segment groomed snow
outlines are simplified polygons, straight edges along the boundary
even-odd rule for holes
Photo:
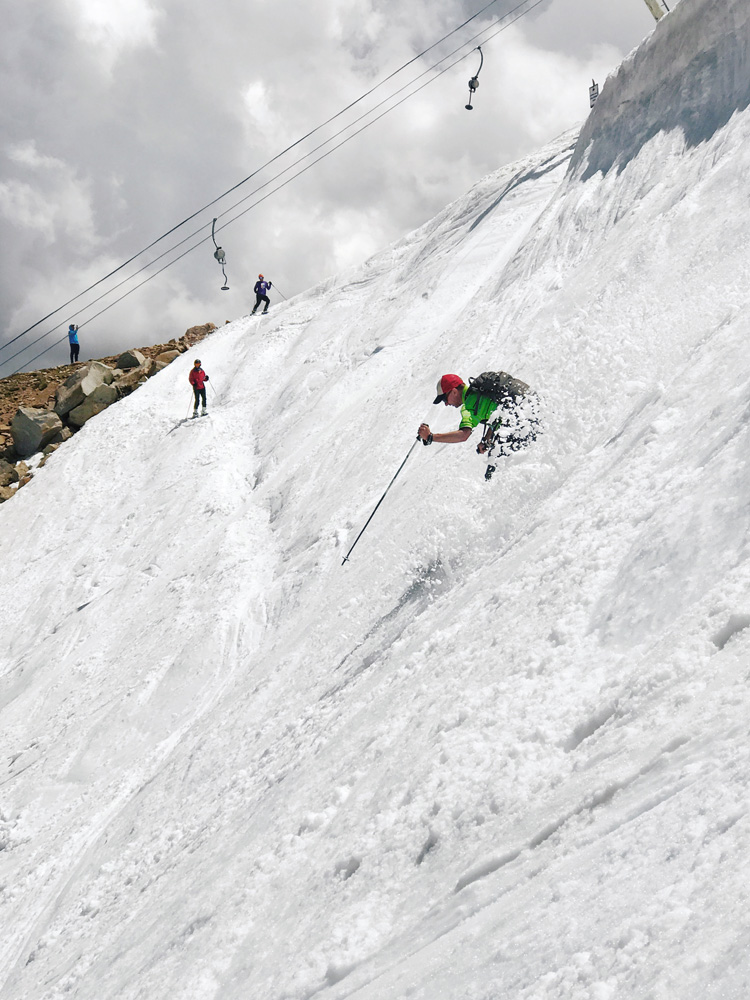
[[[576,132],[486,178],[429,224],[354,270],[259,318],[245,317],[219,330],[199,348],[210,387],[210,417],[188,422],[190,356],[182,357],[128,398],[87,424],[0,513],[4,544],[0,702],[0,996],[9,1000],[394,1000],[740,1000],[750,993],[749,861],[750,497],[750,245],[747,222],[750,163],[750,13],[744,0],[683,0],[607,83],[576,147]],[[456,426],[456,411],[430,405],[438,375],[499,368],[530,382],[545,400],[545,433],[530,450],[501,462],[490,484],[472,444],[415,449],[347,565],[340,562],[409,449],[423,418],[439,431]]]

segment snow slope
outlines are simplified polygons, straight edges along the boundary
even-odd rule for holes
[[[748,775],[750,396],[750,251],[747,234],[749,16],[744,0],[683,0],[606,85],[577,145],[575,132],[487,178],[430,223],[364,265],[260,318],[238,319],[200,346],[214,390],[209,418],[181,423],[190,400],[187,356],[86,426],[0,514],[7,554],[1,589],[0,996],[13,1000],[164,998],[420,1000],[741,998],[748,995]],[[455,426],[457,413],[429,405],[440,373],[475,374],[503,367],[539,388],[546,402],[546,432],[529,451],[502,461],[490,485],[472,445],[417,448],[345,567],[340,561],[409,449],[422,418],[441,430]]]

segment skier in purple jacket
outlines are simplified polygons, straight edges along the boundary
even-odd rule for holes
[[[265,281],[263,275],[259,273],[258,280],[255,284],[254,289],[256,296],[256,302],[251,314],[255,314],[261,302],[265,301],[265,306],[263,310],[264,314],[268,312],[270,301],[267,292],[272,286],[271,281]]]

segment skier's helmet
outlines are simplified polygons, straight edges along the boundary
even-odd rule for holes
[[[258,277],[259,279],[263,279],[264,278],[263,274],[259,274]]]
[[[200,359],[196,359],[194,362],[194,366],[200,366],[201,364],[201,363]]]

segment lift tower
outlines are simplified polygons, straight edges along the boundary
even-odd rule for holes
[[[664,13],[669,11],[669,7],[664,3],[660,2],[660,0],[644,0],[649,10],[657,21],[664,15]]]

